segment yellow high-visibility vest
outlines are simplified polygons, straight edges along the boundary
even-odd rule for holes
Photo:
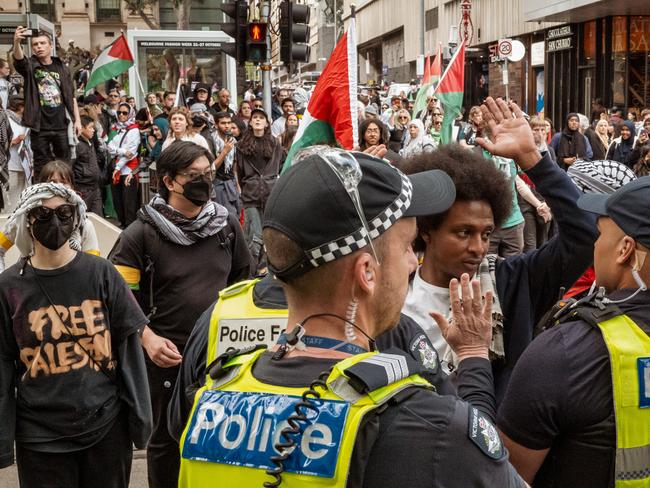
[[[263,351],[258,351],[234,357],[224,365],[227,375],[215,381],[207,376],[206,385],[197,392],[190,417],[180,442],[181,460],[179,487],[206,488],[222,483],[236,487],[259,486],[274,479],[266,474],[266,469],[277,467],[269,459],[278,452],[273,448],[281,438],[280,433],[287,425],[287,421],[306,389],[283,387],[260,382],[252,374],[253,366]],[[298,407],[309,419],[302,425],[303,433],[295,438],[295,448],[284,463],[282,487],[345,487],[356,437],[361,421],[367,413],[384,404],[397,393],[409,387],[431,388],[430,384],[418,375],[409,375],[362,395],[349,384],[345,370],[362,362],[394,372],[405,365],[405,358],[398,355],[369,352],[348,358],[334,365],[326,380],[327,390],[318,389],[320,399],[311,401],[317,411],[304,407]]]
[[[609,352],[611,366],[616,428],[616,446],[615,479],[617,488],[650,488],[650,337],[642,330],[626,315],[620,315],[598,323]]]

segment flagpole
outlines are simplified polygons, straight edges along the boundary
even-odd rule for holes
[[[434,96],[438,88],[442,82],[445,78],[448,72],[453,65],[456,58],[460,52],[461,51],[461,47],[464,45],[465,41],[463,41],[454,54],[451,59],[449,63],[441,77],[433,93]]]
[[[138,83],[142,92],[143,96],[146,102],[146,93],[143,87],[143,84],[139,74],[137,66],[134,66],[135,69],[134,69]]]

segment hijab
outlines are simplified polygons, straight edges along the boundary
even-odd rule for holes
[[[411,138],[410,132],[407,133],[407,137],[404,148],[400,151],[400,155],[404,157],[408,157],[427,150],[425,146],[431,146],[430,150],[433,150],[434,143],[430,138],[426,136],[422,120],[415,118],[408,124],[407,128],[415,124],[418,128],[418,134],[415,138]]]
[[[586,149],[585,138],[579,130],[580,129],[571,130],[569,127],[569,123],[570,119],[575,118],[580,122],[580,116],[576,113],[569,113],[566,119],[566,124],[561,136],[557,153],[558,160],[562,162],[564,158],[577,157],[577,159],[582,159],[586,157]]]
[[[117,111],[118,113],[122,107],[127,107],[129,110],[129,114],[127,119],[125,122],[121,122],[118,115],[116,113],[117,119],[115,126],[118,131],[126,129],[135,124],[135,110],[129,104],[125,102],[121,102],[118,106]]]

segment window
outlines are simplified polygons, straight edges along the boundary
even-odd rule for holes
[[[55,0],[31,0],[30,5],[30,13],[41,15],[51,21],[55,20],[54,19],[55,9]]]
[[[98,22],[110,20],[117,21],[121,21],[120,0],[96,0],[96,21]]]
[[[438,14],[438,7],[425,11],[425,27],[426,31],[429,31],[438,28],[439,23]]]

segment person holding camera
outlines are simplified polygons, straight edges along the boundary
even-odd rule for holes
[[[14,33],[13,52],[15,70],[24,77],[25,112],[23,120],[24,125],[32,129],[31,136],[31,143],[34,156],[34,175],[36,180],[42,167],[54,156],[66,160],[70,159],[70,144],[68,138],[68,125],[71,120],[78,135],[82,131],[78,108],[74,95],[73,83],[69,70],[62,60],[52,55],[52,40],[46,32],[19,26]],[[31,37],[30,43],[33,54],[30,58],[26,57],[21,46],[22,41]]]
[[[229,211],[237,215],[241,212],[240,191],[237,182],[234,168],[235,148],[237,141],[233,135],[232,128],[232,119],[228,112],[218,112],[215,116],[216,133],[214,138],[216,151],[214,188],[215,190],[215,201],[226,207]]]
[[[207,106],[203,103],[195,103],[191,105],[190,110],[191,123],[196,133],[203,137],[208,144],[208,148],[213,155],[217,154],[215,150],[214,134],[211,122],[211,118]]]

